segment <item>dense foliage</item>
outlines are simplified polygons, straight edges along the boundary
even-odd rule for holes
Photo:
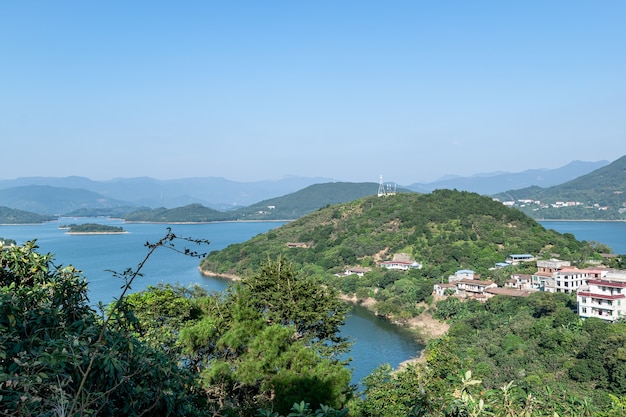
[[[21,210],[0,206],[0,224],[33,224],[42,223],[47,221],[51,221],[57,219],[54,216],[42,215],[27,211]]]
[[[107,327],[101,316],[88,304],[86,280],[72,267],[55,266],[50,255],[42,255],[36,252],[36,245],[30,241],[23,247],[14,246],[0,251],[0,413],[7,416],[116,415],[133,416],[148,412],[154,415],[191,415],[194,409],[192,389],[194,381],[187,372],[178,367],[175,359],[159,349],[155,349],[132,335],[122,313],[115,327]]]
[[[339,327],[345,320],[347,307],[339,301],[334,292],[299,274],[288,263],[278,260],[264,263],[259,272],[247,278],[239,285],[232,287],[223,295],[206,298],[201,304],[203,315],[202,319],[182,329],[179,340],[188,361],[199,373],[209,406],[229,415],[254,415],[257,409],[266,407],[286,414],[293,404],[303,400],[316,406],[342,407],[350,396],[350,385],[351,374],[339,357],[348,347],[347,341],[338,336]]]
[[[431,341],[422,361],[395,373],[387,367],[382,367],[367,378],[365,400],[357,406],[363,416],[465,416],[469,415],[524,416],[626,416],[626,362],[622,353],[626,350],[626,323],[613,324],[596,319],[581,320],[572,310],[576,302],[572,295],[537,292],[527,298],[495,297],[485,304],[449,298],[437,304],[435,316],[448,318],[452,325],[446,337]]]

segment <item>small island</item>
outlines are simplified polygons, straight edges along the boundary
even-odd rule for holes
[[[129,233],[121,227],[117,226],[104,225],[95,223],[87,223],[83,224],[72,224],[60,226],[59,229],[67,229],[66,234],[122,234]]]

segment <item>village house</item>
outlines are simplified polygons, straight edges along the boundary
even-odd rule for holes
[[[532,279],[532,275],[528,274],[512,274],[510,279],[505,282],[504,286],[505,288],[521,290],[533,290]]]
[[[434,287],[434,295],[442,297],[448,296],[452,291],[455,295],[457,287],[456,283],[443,283],[439,284],[435,284]]]
[[[626,271],[608,271],[599,279],[590,279],[586,284],[578,289],[577,294],[578,313],[580,317],[585,318],[594,317],[610,321],[614,321],[621,317],[626,316]]]
[[[514,265],[518,264],[522,262],[528,262],[535,261],[535,257],[533,255],[529,254],[509,254],[506,259],[506,263]]]
[[[498,287],[493,281],[486,281],[471,279],[463,279],[456,282],[457,291],[457,295],[462,297],[473,298],[480,298],[484,296],[484,293],[486,289]]]
[[[365,273],[369,272],[373,269],[372,268],[366,267],[355,266],[353,267],[348,267],[344,272],[335,274],[334,275],[339,277],[352,275],[356,275],[362,277]]]
[[[537,261],[537,272],[532,275],[532,285],[534,289],[553,293],[557,292],[574,293],[581,286],[585,284],[591,279],[600,279],[607,270],[595,269],[581,269],[571,266],[569,261],[563,261],[555,259],[549,259],[551,260]]]
[[[464,279],[474,279],[474,270],[465,269],[464,270],[460,270],[456,271],[454,275],[450,275],[448,278],[448,282],[453,282],[460,281]]]
[[[410,258],[407,254],[395,254],[391,261],[381,261],[378,265],[383,268],[395,270],[400,270],[405,271],[413,268],[417,269],[421,269],[423,265]]]
[[[564,267],[571,265],[569,261],[565,261],[553,258],[548,260],[537,260],[537,271],[532,276],[532,284],[534,289],[551,292],[556,292],[556,285],[555,274]]]
[[[448,277],[448,283],[435,284],[433,287],[433,295],[444,297],[452,294],[458,297],[471,298],[481,301],[485,301],[486,299],[484,293],[486,289],[497,287],[497,285],[492,281],[486,281],[475,279],[474,271],[470,270],[458,270],[455,274]]]
[[[574,293],[581,286],[586,284],[591,279],[602,279],[600,278],[608,272],[606,270],[590,269],[579,269],[575,267],[568,267],[563,268],[555,273],[555,287],[553,292],[557,292]]]

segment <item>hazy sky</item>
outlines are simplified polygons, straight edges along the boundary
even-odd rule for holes
[[[241,181],[276,179],[289,175],[333,178],[339,181],[388,181],[405,185],[434,180],[446,174],[468,175],[498,171],[516,172],[532,168],[557,168],[571,161],[613,161],[626,153],[626,1],[351,1],[343,0],[319,1],[44,1],[5,1],[0,3],[0,178],[79,175],[95,179],[147,176],[161,179],[216,176]]]

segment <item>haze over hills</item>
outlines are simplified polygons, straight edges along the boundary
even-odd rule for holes
[[[518,208],[536,218],[547,219],[591,219],[622,220],[626,219],[626,155],[609,164],[586,174],[561,184],[546,188],[534,186],[496,194],[494,197]]]
[[[255,182],[238,182],[216,177],[161,180],[146,177],[128,178],[120,178],[104,181],[96,181],[85,177],[73,176],[71,177],[30,177],[11,180],[0,180],[0,190],[29,185],[34,185],[87,190],[99,194],[104,198],[123,201],[125,205],[139,207],[159,207],[172,208],[195,203],[199,203],[217,210],[227,210],[246,206],[270,198],[294,192],[316,183],[332,182],[330,178],[315,177],[311,178],[299,177],[288,177],[278,180],[267,180]],[[0,196],[0,204],[9,206],[8,201]],[[59,189],[59,193],[65,192]]]
[[[47,185],[27,185],[4,189],[0,189],[0,206],[26,211],[43,215],[60,215],[83,208],[98,209],[114,209],[129,205],[129,203],[104,196],[95,192],[79,188],[75,188],[55,187]]]
[[[14,180],[0,180],[0,206],[46,215],[63,215],[82,216],[105,215],[123,217],[136,210],[158,210],[151,214],[161,218],[168,217],[174,213],[190,212],[190,209],[174,212],[175,208],[203,205],[217,212],[228,212],[228,217],[222,214],[213,216],[222,220],[227,217],[260,220],[292,219],[329,204],[348,201],[377,193],[378,183],[350,183],[336,182],[323,178],[288,177],[280,180],[244,183],[213,177],[170,180],[158,180],[144,177],[103,181],[96,181],[82,177],[73,176],[60,178],[50,177],[19,178]],[[534,187],[521,188],[520,193],[508,192],[506,199],[516,195],[531,195],[522,190],[544,190],[536,185],[550,183],[561,180],[572,181],[583,173],[594,172],[595,167],[607,167],[606,161],[588,162],[576,161],[555,170],[530,170],[519,173],[502,173],[482,174],[471,177],[451,177],[427,184],[414,184],[405,188],[400,187],[397,191],[408,191],[429,192],[435,189],[445,188],[482,193],[500,187],[500,194],[507,190],[509,184],[521,184],[532,183]],[[207,213],[197,213],[199,218],[206,218]],[[576,183],[579,191],[584,184]]]
[[[465,191],[470,191],[485,195],[493,195],[507,190],[523,188],[533,186],[548,187],[560,184],[591,172],[609,164],[609,161],[586,162],[582,161],[574,161],[564,166],[556,169],[533,169],[515,173],[502,172],[478,174],[470,177],[452,177],[448,176],[430,183],[415,183],[406,187],[411,190],[424,193],[428,193],[436,189],[455,189]]]

